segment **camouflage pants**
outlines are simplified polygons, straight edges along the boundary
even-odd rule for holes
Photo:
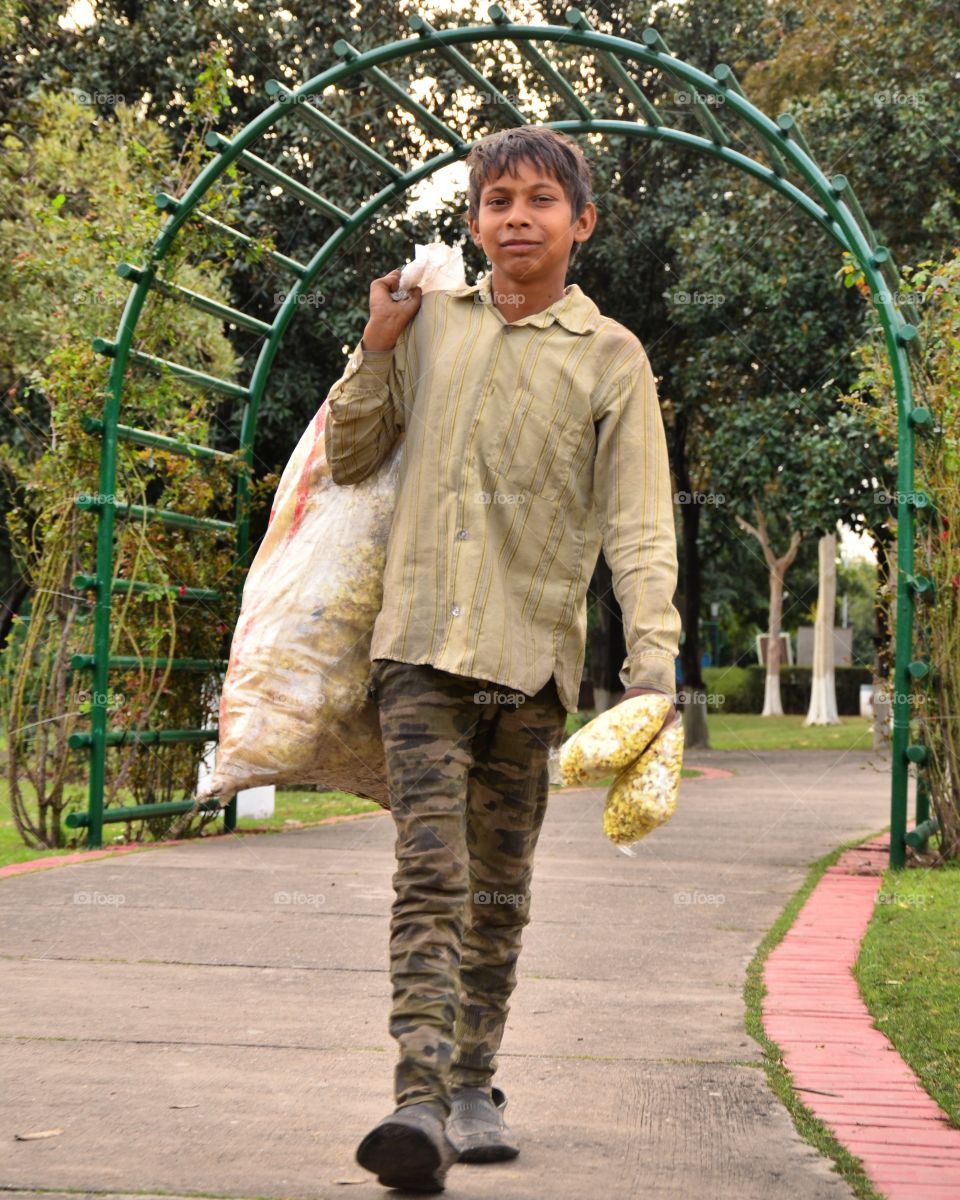
[[[371,690],[378,703],[393,818],[396,826],[394,890],[389,940],[393,1001],[388,1030],[400,1045],[394,1081],[397,1106],[431,1099],[449,1107],[451,1088],[488,1085],[494,1073],[516,975],[523,926],[528,925],[534,852],[545,813],[548,793],[547,752],[563,740],[566,715],[553,678],[533,697],[501,688],[487,681],[452,674],[427,665],[378,658],[373,663]]]

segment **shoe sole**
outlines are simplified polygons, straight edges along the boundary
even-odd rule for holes
[[[458,1161],[469,1163],[485,1163],[512,1159],[517,1157],[520,1149],[499,1144],[492,1145],[480,1145],[468,1148],[460,1152]]]
[[[379,1183],[387,1187],[428,1192],[444,1191],[444,1183],[436,1178],[436,1172],[441,1166],[441,1155],[436,1145],[429,1135],[406,1124],[387,1124],[377,1127],[364,1137],[356,1152],[356,1160],[361,1166],[377,1175]]]

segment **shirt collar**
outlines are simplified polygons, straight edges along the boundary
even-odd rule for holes
[[[596,305],[580,288],[578,284],[573,283],[566,286],[562,297],[546,308],[509,323],[516,325],[535,325],[542,328],[556,321],[573,333],[591,333],[599,326],[600,314]],[[493,306],[491,297],[492,283],[492,270],[488,270],[475,284],[448,290],[446,294],[456,297],[468,298]],[[493,310],[501,316],[498,309]]]

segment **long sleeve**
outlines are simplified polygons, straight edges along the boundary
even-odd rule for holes
[[[341,485],[358,483],[373,473],[388,455],[404,425],[403,382],[407,326],[392,350],[374,352],[363,348],[362,338],[352,353],[342,376],[333,385],[328,393],[324,435],[325,452],[334,482]]]
[[[679,646],[681,617],[672,600],[676,587],[678,570],[668,451],[653,372],[645,352],[637,342],[637,352],[608,388],[598,415],[596,456],[594,466],[594,497],[604,553],[612,572],[614,593],[623,613],[627,655],[619,676],[624,687],[651,687],[675,695],[675,660]]]

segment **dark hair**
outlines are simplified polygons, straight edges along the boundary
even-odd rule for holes
[[[592,180],[590,167],[578,143],[564,134],[545,126],[524,125],[490,134],[474,143],[464,161],[469,169],[468,196],[468,216],[478,221],[482,188],[489,180],[497,178],[504,173],[516,174],[515,164],[522,159],[551,173],[563,189],[570,203],[574,223],[579,218],[592,194]],[[574,242],[571,253],[571,262],[575,257],[581,243]]]

